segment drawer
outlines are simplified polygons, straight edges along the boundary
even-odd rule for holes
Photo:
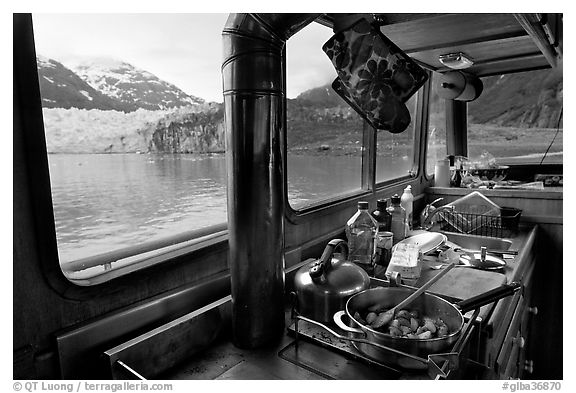
[[[501,349],[496,359],[495,368],[496,373],[500,374],[504,373],[511,358],[513,358],[513,351],[518,348],[514,348],[520,344],[525,345],[525,343],[520,342],[520,340],[524,341],[525,339],[520,336],[521,334],[520,330],[521,322],[525,313],[526,309],[524,298],[525,297],[521,296],[514,311],[506,334],[501,346]]]
[[[518,379],[522,370],[523,364],[520,359],[523,358],[522,354],[525,350],[526,341],[519,331],[516,336],[511,340],[512,343],[509,355],[507,359],[505,364],[503,364],[501,368],[502,372],[498,374],[501,379]]]

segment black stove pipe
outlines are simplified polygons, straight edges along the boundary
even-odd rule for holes
[[[226,154],[228,181],[228,209],[229,253],[233,314],[233,340],[235,345],[242,348],[255,348],[271,343],[284,332],[284,259],[283,250],[284,228],[284,188],[282,146],[283,127],[285,123],[284,48],[287,39],[316,18],[320,14],[231,14],[223,31],[224,55],[222,70],[225,112]]]

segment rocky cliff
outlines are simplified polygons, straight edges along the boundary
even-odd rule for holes
[[[213,104],[206,107],[190,107],[167,115],[154,124],[147,128],[140,130],[140,134],[148,136],[148,152],[163,153],[197,153],[224,152],[225,148],[223,119],[224,115],[222,104]]]

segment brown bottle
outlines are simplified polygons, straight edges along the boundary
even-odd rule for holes
[[[377,206],[375,210],[371,214],[377,221],[379,226],[378,231],[381,232],[386,231],[390,231],[392,217],[387,210],[387,203],[386,199],[379,199],[377,202]]]

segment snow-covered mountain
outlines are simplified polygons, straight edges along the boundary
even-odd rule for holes
[[[140,108],[151,110],[158,110],[195,104],[203,103],[204,99],[188,95],[176,86],[160,79],[151,73],[120,60],[105,58],[95,58],[71,64],[71,68],[86,82],[102,93],[128,104],[133,104]]]
[[[148,72],[123,61],[107,58],[96,58],[77,61],[66,66],[54,60],[38,56],[38,65],[43,106],[53,108],[59,107],[64,108],[74,107],[84,109],[118,110],[124,112],[130,112],[138,109],[161,110],[203,103],[203,99],[189,95],[184,92],[176,86],[163,80]]]
[[[138,109],[135,105],[124,103],[114,98],[108,96],[97,90],[87,83],[71,70],[55,60],[41,56],[37,56],[40,89],[42,100],[42,106],[46,108],[67,108],[114,110],[124,112],[130,112]]]

